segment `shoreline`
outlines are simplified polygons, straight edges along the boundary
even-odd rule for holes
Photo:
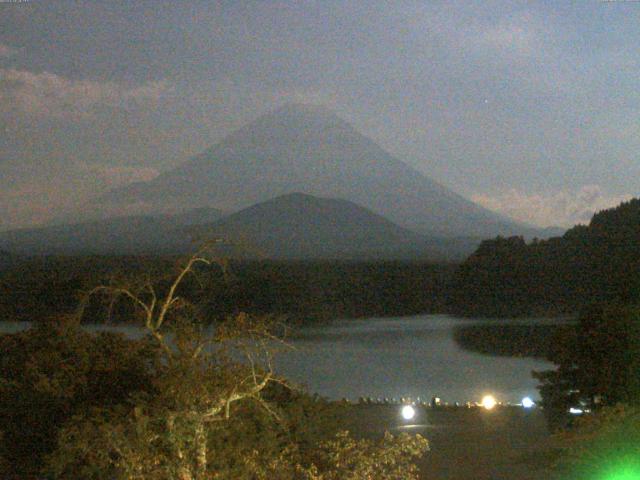
[[[395,435],[400,433],[421,434],[429,441],[430,450],[419,462],[421,477],[425,479],[468,480],[536,480],[549,477],[544,473],[548,466],[542,461],[540,453],[551,437],[541,409],[526,410],[520,407],[497,407],[490,411],[480,408],[427,408],[420,411],[411,423],[403,422],[397,406],[363,405],[347,406],[341,423],[356,435],[377,439],[386,429]]]

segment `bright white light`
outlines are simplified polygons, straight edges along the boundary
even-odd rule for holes
[[[490,410],[494,408],[497,404],[497,402],[495,398],[491,395],[487,395],[485,396],[484,396],[481,402],[481,404],[485,409]]]
[[[579,415],[585,412],[582,410],[583,409],[571,407],[569,410],[569,413],[576,415]]]
[[[523,407],[527,409],[531,408],[535,406],[535,402],[529,397],[524,397],[521,402]]]
[[[415,410],[411,405],[407,405],[402,408],[401,413],[402,417],[406,420],[411,420],[415,415]]]

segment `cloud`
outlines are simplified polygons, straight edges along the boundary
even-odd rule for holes
[[[148,181],[158,176],[159,172],[156,168],[137,166],[118,166],[94,164],[79,164],[79,169],[85,173],[82,174],[91,176],[100,184],[108,188],[116,188],[133,182]]]
[[[53,211],[58,205],[60,199],[55,195],[55,191],[51,192],[51,195],[47,195],[47,202],[44,198],[43,189],[35,185],[20,185],[10,188],[5,188],[0,191],[0,207],[3,212],[2,218],[0,220],[0,231],[31,225],[39,225],[43,223],[53,215]]]
[[[31,178],[26,181],[17,181],[0,189],[0,209],[3,213],[0,219],[0,231],[16,228],[40,226],[62,219],[68,220],[69,212],[80,212],[92,198],[111,189],[138,181],[147,181],[156,177],[159,173],[156,169],[142,166],[120,165],[103,165],[91,163],[77,162],[74,167],[45,177]]]
[[[576,191],[528,194],[512,189],[496,195],[478,194],[471,197],[473,201],[487,208],[507,215],[517,220],[544,227],[549,226],[560,226],[569,227],[579,223],[588,223],[592,215],[597,211],[615,206],[624,201],[631,199],[633,195],[610,195],[605,193],[599,185],[587,185]]]
[[[592,80],[580,70],[586,68],[583,64],[587,62],[577,54],[572,42],[571,33],[552,16],[546,15],[542,16],[534,11],[530,10],[506,15],[493,22],[483,22],[460,33],[459,38],[463,39],[465,52],[469,53],[475,63],[477,75],[484,76],[484,82],[497,83],[494,88],[502,89],[506,80],[517,93],[526,97],[542,95],[564,95],[573,96],[579,93]],[[608,63],[608,59],[601,63]]]
[[[14,113],[44,117],[81,118],[92,115],[98,107],[127,108],[157,103],[161,97],[169,88],[168,81],[152,81],[136,87],[131,87],[115,82],[100,82],[89,80],[73,80],[48,72],[36,73],[10,68],[0,69],[0,109]]]
[[[464,39],[467,47],[472,50],[496,56],[508,57],[512,60],[519,59],[529,61],[533,59],[524,57],[537,57],[546,56],[547,51],[557,36],[550,23],[548,18],[544,20],[532,11],[524,11],[505,15],[495,20],[487,21],[480,21],[458,34],[459,38]]]
[[[18,49],[9,46],[5,44],[0,44],[0,58],[4,57],[6,58],[11,57],[16,54],[17,54],[18,50]]]
[[[513,52],[524,55],[530,55],[535,53],[535,47],[538,37],[535,31],[523,25],[513,23],[508,25],[493,26],[486,29],[483,33],[483,39],[486,45],[496,49]]]

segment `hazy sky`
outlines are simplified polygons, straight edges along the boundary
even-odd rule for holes
[[[268,2],[197,2],[193,1],[75,2],[55,1],[0,2],[0,229],[46,222],[90,195],[133,180],[147,179],[197,153],[245,122],[285,102],[300,101],[326,104],[392,153],[448,187],[491,208],[539,225],[568,224],[584,220],[593,209],[603,208],[640,193],[640,1],[493,2],[489,1],[397,2]]]

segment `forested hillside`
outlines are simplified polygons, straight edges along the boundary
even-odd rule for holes
[[[180,294],[191,298],[195,290],[201,291],[200,303],[208,309],[212,319],[242,311],[253,314],[271,314],[285,317],[293,321],[314,321],[331,319],[373,316],[394,316],[442,312],[445,304],[447,287],[455,265],[394,261],[351,262],[347,261],[231,261],[228,278],[222,279],[215,268],[203,268],[198,275],[185,281]],[[53,256],[27,259],[0,271],[0,319],[27,321],[76,311],[81,295],[97,284],[139,278],[151,278],[153,283],[162,286],[165,279],[159,272],[170,271],[181,257],[161,256],[89,256],[62,257]],[[95,321],[106,321],[106,316],[95,316]]]
[[[563,236],[543,241],[535,240],[528,244],[521,237],[499,238],[484,241],[474,253],[457,270],[453,283],[450,310],[467,315],[500,316],[576,313],[582,306],[598,302],[632,304],[638,302],[640,291],[640,199],[634,199],[615,208],[596,213],[588,226],[580,225],[569,230]]]

